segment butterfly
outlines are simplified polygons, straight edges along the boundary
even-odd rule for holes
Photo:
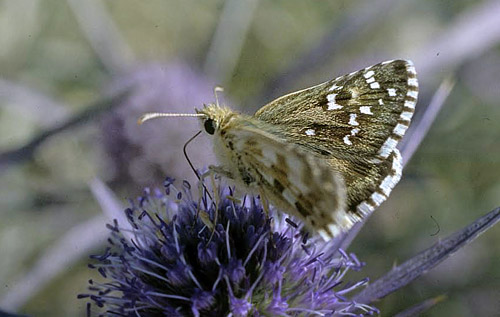
[[[220,165],[210,167],[210,171],[223,175],[243,187],[259,194],[262,200],[302,220],[307,228],[311,229],[327,240],[350,228],[355,223],[372,213],[388,196],[401,177],[402,169],[402,158],[396,146],[409,126],[418,97],[418,84],[413,62],[405,60],[393,60],[377,64],[306,89],[287,94],[262,107],[252,116],[236,112],[217,103],[206,105],[192,114],[177,114],[147,113],[140,118],[140,123],[153,118],[167,116],[196,116],[200,118],[204,131],[213,138],[214,150]]]

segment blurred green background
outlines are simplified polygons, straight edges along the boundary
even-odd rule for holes
[[[228,106],[251,113],[273,98],[385,60],[403,58],[415,61],[421,89],[416,117],[421,117],[441,82],[448,77],[456,83],[423,142],[407,166],[400,184],[365,226],[350,248],[368,265],[359,275],[375,278],[500,204],[500,1],[419,1],[415,0],[329,1],[279,0],[270,1],[212,0],[101,1],[96,0],[0,0],[0,282],[0,308],[36,316],[62,316],[85,315],[85,300],[77,300],[75,295],[86,291],[88,278],[94,278],[96,273],[86,268],[88,254],[100,253],[106,240],[104,201],[97,202],[104,181],[125,206],[127,198],[139,195],[143,187],[159,185],[165,175],[193,179],[182,153],[182,144],[197,131],[197,122],[188,118],[158,122],[138,127],[135,120],[145,111],[193,112],[193,108],[214,101],[213,87],[220,84],[226,91],[221,95]],[[421,278],[377,304],[386,317],[431,297],[446,294],[449,298],[428,312],[426,316],[493,316],[500,312],[500,230],[496,227]],[[198,139],[190,152],[196,167],[214,162],[207,139]]]

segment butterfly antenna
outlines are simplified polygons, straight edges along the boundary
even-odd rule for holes
[[[194,167],[194,166],[189,158],[188,154],[187,153],[187,145],[199,135],[200,135],[202,131],[200,130],[185,143],[183,147],[183,152],[186,159],[188,163],[198,179],[199,180],[201,181],[201,179],[198,173]]]
[[[199,131],[185,143],[183,147],[183,151],[185,158],[203,187],[206,193],[209,197],[211,201],[214,206],[215,215],[214,220],[214,228],[208,241],[207,246],[213,237],[215,230],[215,225],[217,221],[218,213],[218,208],[216,203],[212,196],[205,185],[199,174],[194,167],[194,166],[188,156],[187,151],[187,145],[199,135],[202,131]]]
[[[140,125],[149,120],[162,117],[202,117],[206,115],[199,113],[182,114],[170,113],[164,113],[152,112],[150,113],[146,113],[141,116],[138,120],[137,123]]]
[[[219,101],[218,97],[217,92],[222,92],[225,90],[222,87],[218,86],[217,85],[214,89],[214,94],[216,102],[216,105],[219,106]]]

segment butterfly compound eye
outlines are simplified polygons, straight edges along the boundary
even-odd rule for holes
[[[205,130],[208,134],[213,135],[215,132],[215,124],[214,120],[210,119],[206,119],[208,120],[205,120],[204,125]]]

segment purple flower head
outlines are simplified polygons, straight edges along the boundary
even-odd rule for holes
[[[257,198],[247,196],[241,201],[234,198],[230,187],[222,187],[208,192],[202,188],[198,200],[192,198],[191,189],[204,187],[184,183],[179,191],[170,179],[165,182],[167,195],[160,194],[156,191],[145,191],[143,196],[131,202],[131,207],[125,211],[131,228],[120,228],[116,222],[109,226],[111,233],[110,246],[103,255],[91,257],[96,261],[89,267],[97,269],[106,281],[99,283],[92,281],[89,294],[80,295],[94,303],[88,311],[130,316],[146,316],[157,315],[182,316],[320,316],[377,314],[377,309],[357,303],[349,298],[351,292],[367,283],[367,279],[354,283],[346,283],[345,276],[349,270],[359,270],[363,265],[355,256],[335,247],[334,242],[324,242],[315,236],[307,238],[296,221],[285,221],[282,214],[272,211],[268,216]]]

